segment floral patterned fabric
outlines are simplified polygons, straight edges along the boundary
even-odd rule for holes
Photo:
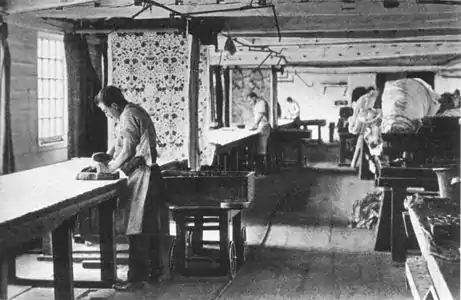
[[[208,135],[210,124],[211,111],[210,92],[210,86],[209,73],[210,69],[209,50],[208,46],[201,46],[200,51],[199,76],[199,88],[198,111],[198,127],[199,161],[200,166],[211,166],[212,164],[215,152],[215,147],[209,143]]]
[[[109,60],[111,64],[109,73],[109,83],[121,88],[128,101],[141,105],[150,115],[155,125],[157,132],[157,141],[158,157],[160,161],[188,158],[189,120],[189,102],[187,98],[189,78],[189,44],[187,38],[180,33],[160,32],[140,32],[138,33],[113,33],[109,35]],[[117,135],[117,130],[113,130],[113,134]]]
[[[137,33],[111,33],[108,38],[110,61],[111,65],[109,69],[109,83],[121,88],[128,101],[139,104],[149,113],[156,127],[158,158],[160,162],[164,161],[187,159],[189,154],[188,148],[189,142],[189,104],[188,95],[189,91],[190,51],[190,40],[180,33],[162,32],[141,32]],[[198,135],[199,143],[200,165],[210,165],[214,155],[214,150],[208,142],[207,137],[210,116],[209,77],[209,52],[207,46],[201,46],[200,51],[199,77],[200,81],[198,107]],[[116,124],[110,124],[111,133],[110,140],[116,140],[117,135]]]

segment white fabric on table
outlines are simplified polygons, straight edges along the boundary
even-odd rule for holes
[[[407,133],[416,132],[419,128],[421,119],[428,116],[434,116],[440,107],[440,103],[437,101],[439,97],[427,83],[420,79],[416,78],[405,78],[386,82],[382,97],[382,108],[383,118],[381,128],[381,133]]]

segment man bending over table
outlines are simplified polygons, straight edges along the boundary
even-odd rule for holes
[[[128,102],[118,87],[108,86],[101,90],[95,98],[96,105],[109,117],[118,121],[118,138],[114,146],[107,151],[113,158],[107,165],[107,172],[114,172],[120,168],[128,177],[128,201],[125,206],[127,213],[125,222],[127,235],[129,239],[129,269],[127,282],[115,283],[114,288],[118,290],[132,290],[142,288],[146,286],[150,276],[155,276],[152,266],[159,260],[151,254],[154,242],[162,261],[163,273],[158,279],[162,281],[170,278],[168,265],[169,233],[168,210],[165,200],[165,188],[160,169],[156,162],[157,157],[156,142],[156,132],[155,127],[149,115],[141,106]]]

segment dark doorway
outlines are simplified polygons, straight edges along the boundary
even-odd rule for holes
[[[434,88],[435,78],[435,73],[433,72],[408,72],[407,75],[408,78],[419,78],[423,80],[427,83],[433,88]]]

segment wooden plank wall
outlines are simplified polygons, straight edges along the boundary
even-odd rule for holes
[[[9,24],[9,41],[11,56],[11,100],[12,128],[13,142],[16,171],[24,170],[49,164],[67,159],[67,145],[52,149],[40,149],[38,142],[38,122],[37,81],[37,31],[24,27],[18,26],[18,24]]]
[[[49,31],[60,32],[60,28],[52,27],[46,24],[38,27],[35,21],[33,25],[16,20],[8,20],[9,32],[8,40],[11,54],[11,103],[13,143],[16,171],[24,170],[47,165],[67,160],[68,158],[68,151],[67,144],[63,144],[57,147],[47,148],[40,147],[38,143],[38,112],[37,89],[37,38],[39,30],[45,30]],[[80,100],[80,70],[76,67],[73,74],[68,74],[74,79],[69,87],[69,106],[71,110],[69,113],[69,128],[76,128],[79,126],[78,121],[80,119],[71,117],[78,111]],[[79,59],[79,55],[75,55],[74,59]],[[94,56],[98,53],[90,53]],[[73,61],[78,65],[79,61]],[[80,145],[74,145],[77,149]]]

